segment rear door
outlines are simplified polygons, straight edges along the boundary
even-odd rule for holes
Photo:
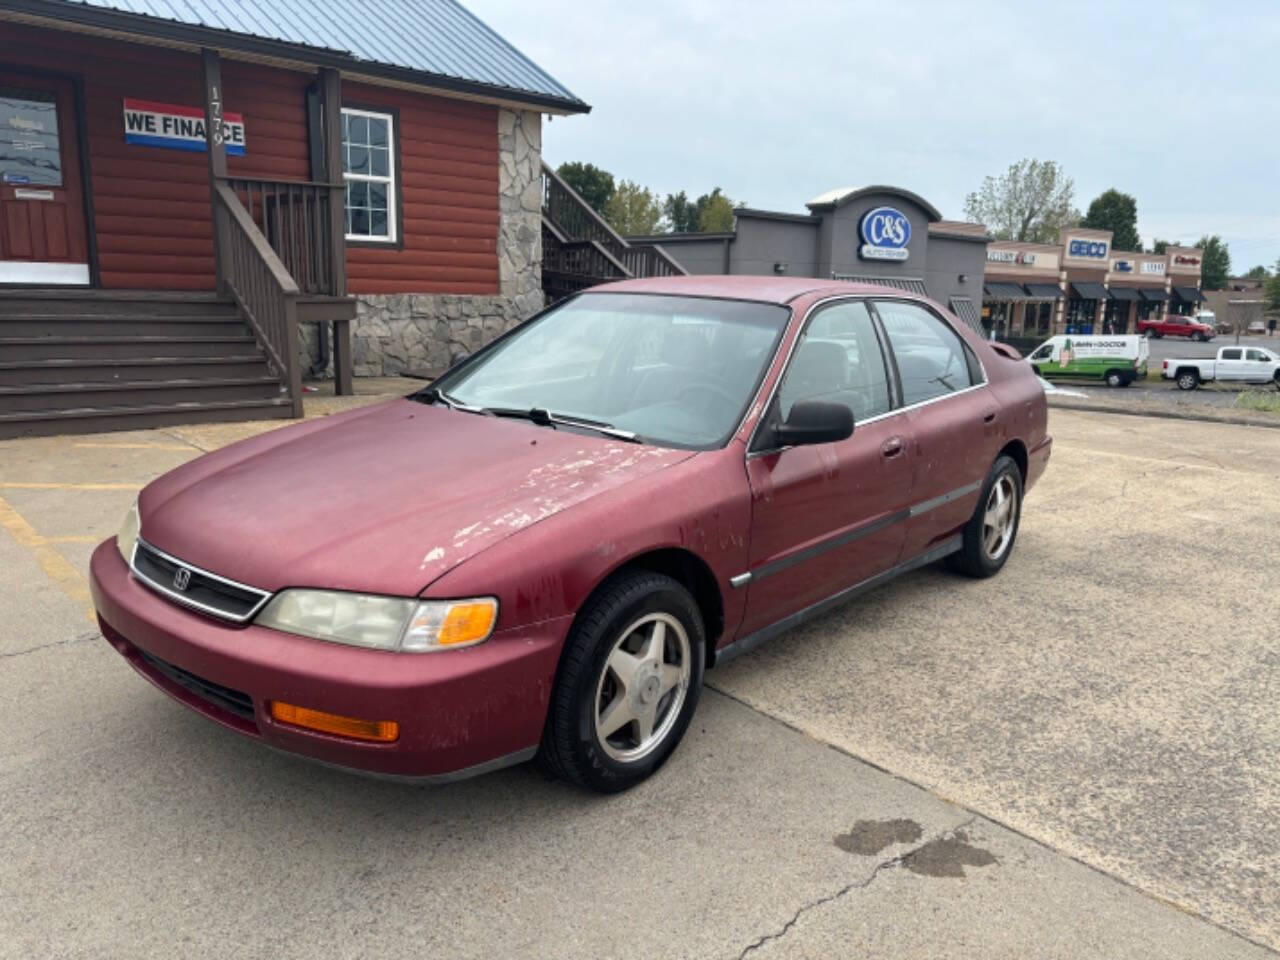
[[[1247,367],[1244,357],[1244,349],[1232,347],[1220,349],[1215,367],[1215,378],[1220,381],[1239,381],[1247,378]]]
[[[749,634],[893,566],[901,554],[911,481],[910,436],[905,413],[893,409],[893,393],[881,339],[865,301],[842,300],[815,307],[794,349],[776,395],[754,439],[746,465],[753,497],[747,608],[740,633]],[[855,427],[852,436],[838,443],[776,448],[768,441],[770,421],[785,417],[798,400],[818,400],[845,404],[854,411]]]
[[[70,80],[0,71],[0,284],[89,284],[88,248],[75,111],[75,90]]]
[[[960,530],[972,514],[981,488],[1001,444],[1001,410],[988,386],[980,363],[948,321],[919,302],[886,300],[875,302],[875,309],[884,326],[899,379],[912,445],[910,456],[912,471],[911,506],[902,558],[912,558]]]

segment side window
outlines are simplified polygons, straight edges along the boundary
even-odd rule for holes
[[[904,405],[911,405],[961,390],[980,382],[980,369],[958,335],[938,317],[919,305],[903,301],[876,301],[876,309],[884,324],[896,361],[902,384]]]
[[[391,114],[343,107],[342,111],[343,125],[343,174],[346,185],[346,240],[395,242],[397,236],[395,167],[394,118]]]
[[[1046,344],[1037,350],[1031,359],[1038,360],[1047,359],[1051,357],[1053,350],[1052,344]]]
[[[1247,352],[1247,360],[1254,361],[1267,362],[1267,357],[1261,350],[1253,349],[1249,349]]]
[[[847,405],[853,412],[856,422],[886,413],[892,408],[885,361],[868,307],[862,301],[845,301],[822,308],[810,319],[792,358],[778,393],[781,417],[786,420],[795,402],[802,400],[817,400]]]
[[[1226,360],[1240,360],[1242,357],[1242,351],[1237,348],[1222,349],[1221,359]]]

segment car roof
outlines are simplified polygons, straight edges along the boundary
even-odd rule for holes
[[[663,294],[749,300],[779,304],[787,304],[802,296],[815,293],[831,295],[850,294],[878,295],[918,299],[914,294],[884,285],[819,279],[815,278],[737,275],[689,275],[625,280],[592,287],[583,292]]]

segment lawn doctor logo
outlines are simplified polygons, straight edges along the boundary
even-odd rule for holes
[[[205,131],[204,111],[200,108],[125,98],[123,102],[124,114],[125,139],[128,144],[203,152],[207,149]],[[224,111],[222,127],[226,153],[232,156],[244,156],[246,147],[245,128],[242,115]]]
[[[904,214],[892,207],[882,206],[871,209],[863,215],[859,225],[859,233],[864,242],[858,251],[862,259],[905,261],[910,256],[907,247],[911,234],[910,222]]]

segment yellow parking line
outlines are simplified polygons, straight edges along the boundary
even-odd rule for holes
[[[2,498],[0,498],[0,526],[7,530],[16,542],[30,550],[46,575],[69,598],[84,609],[88,622],[95,623],[96,619],[87,582],[83,575],[65,558],[48,544],[47,540],[38,534],[36,530]]]
[[[140,490],[144,484],[134,483],[70,483],[48,482],[0,482],[0,489],[43,490],[74,490],[89,491]]]
[[[190,451],[199,449],[187,444],[145,443],[117,443],[95,442],[79,442],[72,445],[77,448],[108,449],[133,450],[150,449],[185,451]]]
[[[100,542],[105,537],[85,535],[87,536],[71,535],[66,536],[44,537],[43,542],[49,544],[79,543],[84,544],[95,544]]]

